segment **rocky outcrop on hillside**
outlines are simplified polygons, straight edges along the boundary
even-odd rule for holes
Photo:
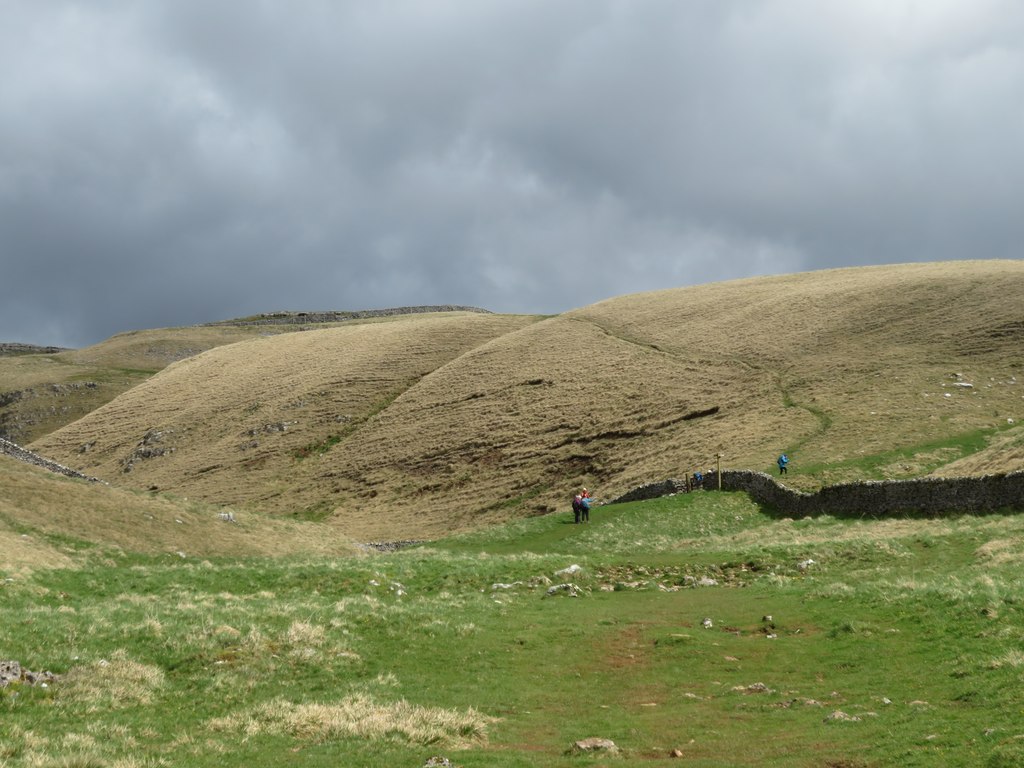
[[[7,455],[22,461],[58,474],[91,482],[105,482],[97,478],[91,477],[27,450],[8,440],[0,438],[0,454]]]
[[[371,310],[344,311],[302,312],[286,311],[260,314],[252,317],[206,323],[205,326],[290,325],[333,323],[361,319],[423,313],[458,312],[472,312],[486,314],[492,314],[489,310],[474,307],[457,305],[431,305],[429,306],[413,306]]]
[[[9,356],[33,354],[54,354],[65,351],[70,351],[66,348],[51,346],[41,346],[29,344],[15,343],[0,343],[0,356]]]
[[[0,437],[13,441],[31,442],[33,432],[39,424],[56,418],[64,421],[67,415],[80,411],[77,404],[80,395],[93,393],[99,386],[96,382],[86,381],[84,382],[67,382],[47,384],[23,389],[0,392]]]

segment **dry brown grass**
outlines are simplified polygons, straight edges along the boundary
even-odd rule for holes
[[[983,475],[1004,472],[1024,467],[1024,426],[1016,426],[1012,429],[989,440],[989,445],[985,450],[951,463],[934,473],[941,476]]]
[[[158,667],[133,661],[124,650],[118,650],[109,659],[102,659],[86,665],[73,667],[66,673],[59,688],[58,702],[64,706],[70,706],[90,712],[102,709],[121,708],[152,703],[155,696],[164,683],[164,672]]]
[[[463,712],[441,708],[416,706],[405,701],[383,703],[365,694],[355,694],[337,703],[294,703],[280,698],[243,713],[215,720],[209,726],[215,730],[239,732],[249,737],[267,734],[284,735],[317,742],[339,738],[357,738],[370,740],[401,739],[415,743],[459,747],[485,742],[487,725],[494,720],[471,709]]]
[[[328,515],[331,526],[358,539],[417,538],[564,507],[567,490],[584,483],[606,499],[646,482],[710,466],[721,451],[726,466],[766,469],[780,449],[793,450],[796,464],[829,463],[952,437],[1024,416],[1024,366],[1023,261],[988,261],[848,269],[722,283],[621,297],[545,320],[482,315],[417,317],[267,338],[223,347],[173,365],[93,414],[35,443],[33,449],[113,482],[280,513],[309,512]],[[974,460],[991,472],[1024,468],[1019,443],[1006,438]],[[945,459],[935,451],[894,463],[889,472],[907,476]],[[164,434],[148,446],[168,452],[122,468],[151,429]],[[974,388],[956,387],[955,373]]]
[[[0,572],[17,572],[70,565],[70,553],[46,542],[46,534],[72,537],[137,552],[172,553],[193,557],[220,555],[261,555],[280,556],[301,553],[342,556],[356,551],[352,543],[342,535],[326,536],[320,526],[245,512],[234,513],[236,523],[225,522],[218,516],[222,510],[205,504],[150,497],[135,492],[64,478],[4,456],[0,458]],[[30,530],[29,534],[13,533],[12,526]]]
[[[24,575],[33,569],[66,568],[73,566],[73,561],[67,554],[29,534],[22,534],[9,530],[0,521],[0,574],[19,576]],[[4,503],[0,502],[0,513]]]
[[[317,488],[306,489],[303,468],[317,462],[317,448],[360,427],[402,393],[467,350],[532,322],[532,318],[470,314],[419,316],[403,322],[368,323],[258,339],[214,350],[178,363],[80,421],[34,444],[43,454],[62,455],[77,466],[91,466],[99,476],[121,484],[145,487],[231,504],[258,502],[261,508],[286,513],[325,501]],[[126,475],[125,463],[152,429],[163,434],[148,447],[168,452],[156,458],[139,459]],[[296,456],[312,453],[305,463]],[[86,444],[91,446],[86,454],[78,451]]]
[[[173,362],[209,349],[269,333],[277,333],[294,328],[218,327],[214,328],[193,327],[134,331],[123,333],[85,349],[40,355],[0,356],[0,396],[6,393],[21,393],[21,397],[0,408],[0,424],[5,435],[19,443],[26,444],[84,416]]]

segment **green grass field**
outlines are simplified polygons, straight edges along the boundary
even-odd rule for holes
[[[419,766],[436,754],[463,766],[689,765],[702,766],[1005,766],[1024,762],[1024,737],[1019,690],[1024,667],[1021,563],[1024,519],[1011,515],[932,520],[772,519],[742,495],[700,492],[641,503],[595,508],[589,525],[572,525],[568,513],[524,520],[394,553],[341,558],[206,558],[130,554],[69,540],[49,541],[74,560],[74,567],[42,569],[0,580],[0,654],[36,671],[50,670],[64,677],[46,688],[15,684],[0,691],[0,766]],[[573,741],[592,736],[613,739],[623,753],[617,757],[571,756]],[[580,597],[546,597],[547,588],[567,580],[581,587]],[[575,563],[583,570],[567,579],[555,573]]]

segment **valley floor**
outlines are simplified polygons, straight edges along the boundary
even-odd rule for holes
[[[64,549],[67,562],[4,577],[0,584],[0,649],[27,669],[53,671],[59,678],[44,686],[20,682],[0,688],[0,766],[282,765],[419,766],[440,755],[461,766],[567,766],[594,762],[568,753],[575,741],[589,737],[611,739],[627,764],[676,765],[719,766],[1019,765],[1024,757],[1018,693],[1024,666],[1020,571],[1024,520],[1015,515],[849,521],[823,517],[794,520],[769,516],[742,494],[693,494],[595,509],[589,525],[573,525],[568,514],[534,518],[401,551],[334,558],[234,558],[128,554],[25,529],[24,535]]]

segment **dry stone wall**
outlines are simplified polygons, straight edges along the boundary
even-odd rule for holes
[[[753,500],[787,516],[798,517],[827,514],[839,517],[879,517],[901,513],[932,515],[983,513],[1001,510],[1024,510],[1024,472],[960,478],[923,478],[910,480],[868,481],[828,486],[814,493],[807,493],[788,488],[766,473],[738,470],[723,470],[721,478],[721,490],[747,492]],[[671,479],[638,487],[609,503],[619,503],[660,497],[684,491],[687,487],[684,481]],[[719,481],[716,472],[711,472],[704,480],[703,487],[707,490],[717,490]]]
[[[91,477],[27,450],[8,440],[0,438],[0,454],[7,455],[25,462],[59,474],[74,478],[82,479],[92,482],[104,482],[97,478]]]

